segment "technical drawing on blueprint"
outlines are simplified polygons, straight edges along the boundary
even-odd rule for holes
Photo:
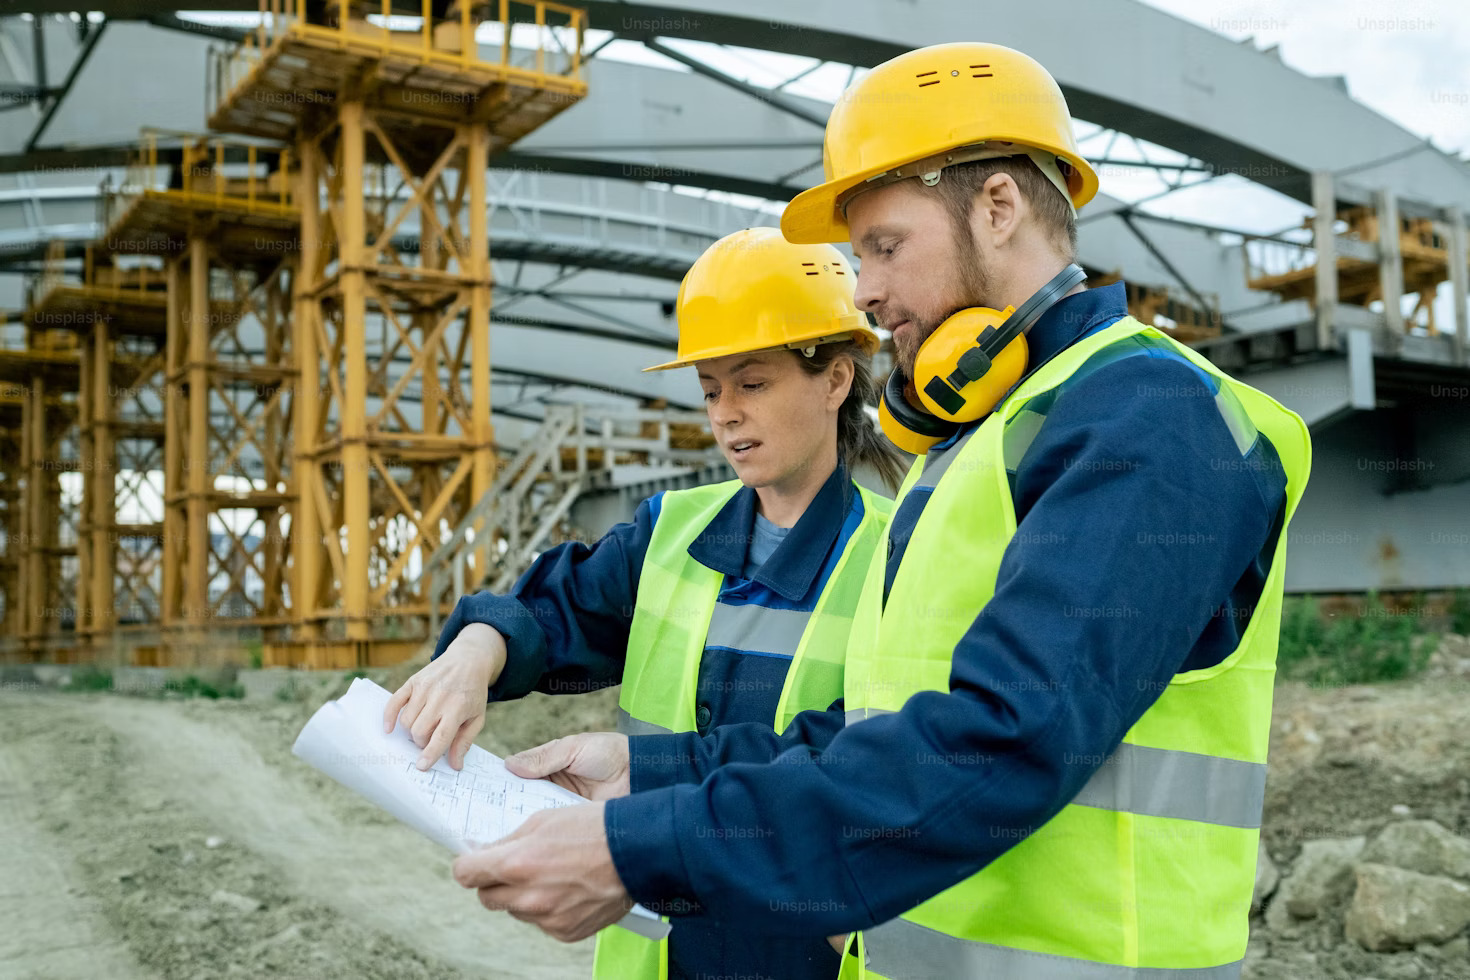
[[[543,809],[566,806],[585,801],[553,784],[516,777],[490,752],[474,753],[472,748],[461,771],[439,765],[421,773],[411,761],[403,768],[407,781],[425,795],[448,829],[459,839],[469,842],[492,842],[511,833],[532,814]]]

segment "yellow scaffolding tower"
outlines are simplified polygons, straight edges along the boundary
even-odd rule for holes
[[[162,431],[164,480],[160,592],[165,664],[208,663],[226,644],[210,643],[212,630],[279,627],[285,620],[290,463],[286,433],[296,370],[290,351],[290,310],[294,285],[299,214],[292,194],[291,152],[224,139],[194,139],[184,145],[179,167],[160,177],[159,132],[149,132],[120,189],[109,197],[110,222],[103,242],[113,253],[141,253],[164,257],[166,344],[149,366],[162,391],[158,423]]]
[[[19,579],[20,565],[17,552],[22,538],[22,513],[20,509],[22,486],[20,461],[22,432],[22,408],[25,398],[25,386],[11,381],[0,382],[0,540],[0,595],[0,659],[19,647],[21,610],[19,603]]]
[[[78,575],[76,569],[78,525],[74,498],[63,494],[61,475],[82,469],[77,439],[77,405],[75,396],[80,375],[75,342],[64,332],[28,322],[24,340],[17,348],[0,350],[0,383],[5,384],[6,416],[18,425],[3,448],[7,500],[4,654],[29,662],[47,659],[66,662],[74,658],[73,634],[65,628],[75,606]]]
[[[425,638],[431,610],[418,572],[448,532],[491,485],[495,467],[489,400],[490,274],[486,174],[489,158],[585,96],[580,54],[586,14],[553,2],[498,2],[499,58],[483,58],[473,38],[491,4],[456,3],[450,18],[435,19],[427,1],[415,30],[391,31],[390,4],[329,3],[316,21],[301,2],[261,1],[262,27],[242,49],[215,62],[212,129],[293,143],[300,168],[301,264],[295,288],[293,352],[303,372],[293,411],[295,465],[291,536],[293,541],[290,635],[265,647],[267,663],[336,666],[387,664],[410,655]],[[417,254],[405,251],[395,237],[411,215],[419,226]],[[511,46],[517,23],[535,34],[531,51]],[[460,379],[465,364],[471,369],[468,392]],[[405,394],[418,395],[417,415]]]
[[[53,242],[26,316],[32,326],[62,325],[78,362],[78,376],[74,386],[80,479],[80,515],[77,521],[75,603],[72,623],[81,653],[97,654],[119,620],[118,600],[123,602],[123,618],[131,624],[157,628],[157,617],[155,557],[160,526],[156,521],[140,521],[141,484],[164,439],[158,413],[148,411],[150,385],[154,391],[153,405],[162,397],[158,361],[164,334],[166,302],[162,272],[146,264],[115,265],[107,255],[86,249],[80,283],[64,280],[65,256],[60,242]],[[124,525],[118,514],[125,513],[133,519]]]

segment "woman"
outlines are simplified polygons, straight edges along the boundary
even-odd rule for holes
[[[846,260],[831,245],[792,246],[773,228],[754,228],[728,236],[711,246],[689,271],[677,295],[678,359],[647,370],[696,366],[715,440],[739,478],[726,483],[660,494],[641,503],[632,523],[616,526],[591,548],[570,542],[543,553],[507,596],[475,595],[462,598],[446,624],[435,660],[408,680],[388,704],[385,726],[398,719],[425,750],[419,765],[427,768],[446,748],[456,768],[485,720],[486,702],[541,692],[583,692],[621,682],[620,735],[601,734],[551,742],[584,756],[576,766],[563,760],[537,769],[573,789],[615,794],[700,778],[676,765],[635,765],[610,790],[597,766],[628,766],[627,735],[696,731],[705,736],[722,724],[757,723],[783,731],[799,711],[822,711],[798,724],[842,724],[823,712],[842,696],[842,663],[853,610],[874,550],[883,539],[892,502],[855,486],[847,466],[870,465],[894,489],[903,475],[897,453],[875,430],[864,409],[876,393],[869,362],[878,340],[853,302],[854,276]],[[840,958],[824,939],[757,936],[697,914],[679,917],[669,939],[657,944],[616,928],[600,934],[595,974],[608,977],[727,976],[835,977]],[[578,771],[599,777],[592,785],[578,781]]]

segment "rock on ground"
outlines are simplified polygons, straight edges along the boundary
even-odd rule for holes
[[[1452,833],[1437,822],[1430,820],[1412,820],[1388,825],[1362,853],[1362,861],[1388,865],[1429,875],[1442,875],[1470,881],[1470,841]]]
[[[1470,886],[1448,878],[1426,875],[1400,868],[1365,862],[1356,868],[1357,888],[1346,918],[1346,935],[1369,951],[1384,951],[1412,947],[1421,942],[1444,943],[1470,924]]]
[[[1281,882],[1274,904],[1279,905],[1295,919],[1308,919],[1316,917],[1330,901],[1335,893],[1348,887],[1352,867],[1365,846],[1365,837],[1313,840],[1303,844],[1301,852],[1291,870]]]

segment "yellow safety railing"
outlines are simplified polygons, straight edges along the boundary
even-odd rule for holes
[[[29,347],[23,311],[0,311],[0,351],[24,351]],[[19,393],[24,391],[24,385],[19,382],[0,382],[0,400],[12,400]]]
[[[49,244],[40,274],[37,278],[31,296],[32,301],[42,300],[54,289],[63,284],[66,259],[65,242],[54,239]],[[29,332],[29,336],[25,341],[25,347],[32,350],[53,351],[67,351],[75,349],[77,342],[75,334],[68,330],[39,326]]]
[[[81,283],[71,280],[70,285],[99,290],[144,293],[160,296],[166,285],[163,271],[153,261],[142,259],[120,266],[108,261],[97,261],[93,245],[87,244],[84,251]],[[41,270],[36,279],[32,295],[34,301],[41,301],[56,288],[67,284],[67,259],[64,241],[51,240]]]
[[[64,281],[65,267],[65,242],[54,239],[48,243],[47,253],[42,266],[42,270],[36,281],[34,296],[38,299],[44,297]]]
[[[85,286],[94,289],[103,289],[120,292],[150,293],[161,296],[166,288],[166,278],[162,269],[153,264],[154,260],[137,260],[125,266],[119,266],[110,262],[96,263],[92,244],[85,248],[83,279]]]
[[[107,203],[107,221],[109,225],[140,197],[146,194],[181,194],[200,204],[243,206],[249,210],[289,210],[292,206],[292,151],[231,139],[157,129],[144,130],[138,148],[130,155],[121,185],[115,191],[106,180],[101,191]],[[179,180],[171,180],[172,173],[160,173],[160,144],[165,150],[182,149]]]
[[[385,55],[416,56],[425,62],[496,67],[581,79],[587,14],[580,8],[548,0],[452,0],[447,16],[435,17],[430,0],[423,0],[417,27],[402,29],[393,26],[399,21],[416,19],[393,12],[391,0],[334,0],[327,5],[324,23],[307,21],[305,0],[259,0],[260,23],[233,55],[216,71],[216,102],[221,101],[249,74],[265,50],[292,32],[379,47]],[[474,39],[480,25],[498,23],[501,37],[498,58],[483,58]],[[513,64],[512,33],[516,26],[535,28],[535,38],[528,56],[533,64]]]

